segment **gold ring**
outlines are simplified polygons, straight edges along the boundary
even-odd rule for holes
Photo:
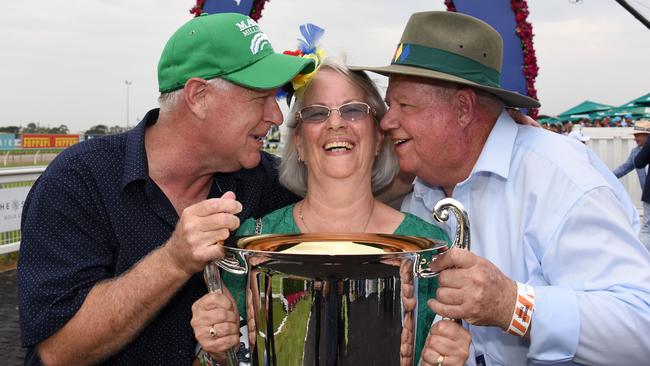
[[[212,326],[209,331],[209,335],[212,337],[215,337],[216,335],[217,334],[215,328],[214,330],[214,326]]]
[[[440,355],[439,356],[436,362],[436,366],[443,366],[444,361],[445,357],[446,356]]]

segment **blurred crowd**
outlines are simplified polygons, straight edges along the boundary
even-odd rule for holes
[[[593,119],[588,117],[584,117],[574,121],[554,122],[547,122],[542,120],[540,124],[546,129],[554,132],[569,135],[574,130],[576,126],[585,127],[633,127],[635,121],[630,113],[623,116],[617,116],[612,118],[608,116],[600,118],[597,117]]]

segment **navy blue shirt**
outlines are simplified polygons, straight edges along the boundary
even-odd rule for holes
[[[38,364],[33,347],[56,332],[77,312],[92,287],[100,281],[119,276],[150,252],[165,243],[170,237],[178,220],[178,216],[171,203],[149,175],[144,139],[145,128],[157,122],[158,110],[151,110],[134,129],[126,133],[88,140],[68,148],[55,159],[32,187],[24,206],[22,220],[22,239],[17,273],[22,345],[28,348],[26,363]],[[196,343],[190,323],[191,305],[207,291],[201,275],[196,273],[128,346],[105,363],[115,365],[139,364],[176,365],[190,364],[193,360]],[[263,152],[261,162],[256,168],[230,173],[215,173],[209,197],[220,197],[226,190],[234,191],[244,210],[239,215],[242,222],[249,217],[261,217],[298,199],[277,181],[276,158]]]

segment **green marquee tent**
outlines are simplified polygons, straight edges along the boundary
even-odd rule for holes
[[[614,108],[614,106],[598,103],[587,100],[583,102],[558,115],[558,118],[562,121],[569,121],[573,122],[582,118],[591,118],[590,115],[597,112],[606,111]]]
[[[650,107],[650,93],[648,93],[644,95],[626,103],[620,106],[619,108],[625,107],[632,108],[642,106],[646,106]]]
[[[644,95],[628,102],[618,107],[613,108],[606,112],[608,116],[623,116],[629,114],[631,114],[633,118],[650,118],[650,92]]]
[[[537,122],[544,124],[562,124],[562,121],[559,119],[555,117],[550,116],[546,116],[544,117],[538,118]]]

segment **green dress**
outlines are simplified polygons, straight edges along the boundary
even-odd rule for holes
[[[301,233],[293,217],[293,209],[296,204],[291,204],[270,213],[262,218],[262,226],[260,234],[282,234]],[[419,236],[450,243],[448,236],[443,230],[429,223],[410,213],[404,213],[404,219],[393,233],[399,235]],[[416,336],[414,360],[418,361],[428,332],[435,315],[428,307],[424,301],[418,307],[418,323],[425,326],[419,326]],[[425,279],[419,278],[418,283],[418,299],[434,298],[437,287],[437,278]],[[245,277],[238,277],[222,271],[223,280],[227,288],[245,288]],[[256,219],[250,218],[241,225],[236,234],[238,236],[256,235]],[[245,314],[245,301],[243,292],[232,294],[238,305],[240,314]]]

